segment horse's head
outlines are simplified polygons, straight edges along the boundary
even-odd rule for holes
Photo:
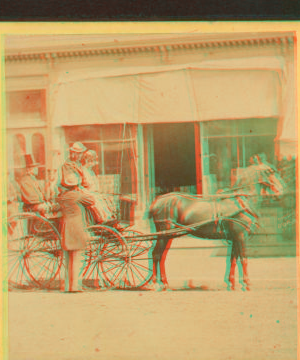
[[[268,164],[264,164],[262,163],[258,165],[257,164],[258,182],[261,187],[260,195],[272,195],[279,198],[280,197],[284,194],[285,188],[286,186],[284,182],[276,168]]]
[[[284,193],[286,186],[280,175],[278,171],[274,166],[267,162],[264,158],[257,155],[258,156],[253,157],[252,165],[251,165],[242,172],[235,185],[235,187],[243,188],[243,192],[253,195],[252,202],[259,203],[261,202],[263,196],[272,196],[278,198],[282,197]]]

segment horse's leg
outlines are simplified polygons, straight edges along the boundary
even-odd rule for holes
[[[244,289],[249,290],[249,286],[250,284],[248,274],[248,262],[245,253],[245,232],[240,232],[237,237],[238,241],[237,242],[237,256],[240,260],[241,266],[242,278],[240,278],[240,282],[243,288]]]
[[[153,250],[152,255],[153,261],[152,280],[152,286],[149,287],[153,290],[160,290],[162,289],[161,280],[160,267],[160,263],[162,256],[162,251],[163,241],[161,240],[157,240],[157,242]]]
[[[235,272],[237,261],[237,247],[236,242],[234,239],[232,242],[232,246],[230,258],[230,266],[229,277],[229,281],[228,285],[231,290],[234,290],[235,288]]]
[[[160,242],[160,253],[159,264],[160,276],[160,280],[162,284],[163,289],[167,289],[168,285],[167,277],[165,269],[165,263],[167,254],[172,242],[172,239],[166,240],[168,239],[162,239]],[[170,223],[168,223],[163,225],[163,227],[159,227],[159,231],[166,230],[170,230],[172,227]]]
[[[153,268],[152,281],[154,290],[162,290],[166,288],[168,284],[166,275],[165,266],[165,262],[168,250],[172,242],[169,240],[158,238],[155,246],[152,253],[153,263]],[[172,227],[168,224],[162,224],[156,223],[156,231],[159,232],[170,229]]]
[[[235,287],[235,269],[237,264],[237,260],[240,259],[239,274],[239,278],[240,282],[244,288],[249,289],[249,283],[247,265],[247,259],[245,255],[245,245],[246,233],[245,229],[240,227],[242,226],[231,223],[229,229],[232,241],[232,245],[230,261],[229,283],[230,283],[232,289],[236,288]]]
[[[168,287],[168,283],[165,268],[165,263],[167,254],[172,242],[172,239],[169,240],[164,242],[163,250],[161,259],[160,264],[160,277],[163,284],[164,288],[167,288]]]
[[[153,267],[152,282],[153,284],[152,289],[158,291],[165,290],[168,284],[165,269],[165,262],[167,251],[168,250],[167,245],[168,241],[164,240],[157,240],[157,243],[154,249],[152,254],[153,260]]]
[[[154,248],[152,254],[153,262],[152,279],[152,280],[154,284],[157,283],[157,279],[158,261],[158,247],[159,247],[158,243],[157,243]]]

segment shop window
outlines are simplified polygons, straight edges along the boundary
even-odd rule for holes
[[[203,122],[201,128],[201,139],[203,159],[203,178],[206,193],[214,193],[218,190],[232,186],[236,179],[237,169],[249,166],[251,157],[256,154],[265,153],[267,157],[268,162],[275,164],[274,140],[277,132],[277,120],[272,118],[270,119],[261,119],[223,120]]]
[[[100,186],[100,191],[105,194],[128,194],[131,196],[136,193],[136,162],[135,149],[136,143],[135,136],[136,130],[134,125],[121,124],[119,125],[91,125],[64,127],[67,146],[70,147],[74,142],[81,141],[87,148],[96,152],[98,156],[98,162],[94,169],[95,173],[98,177]]]
[[[75,142],[80,141],[89,149],[96,151],[98,158],[98,163],[94,170],[97,175],[116,175],[121,173],[126,163],[128,166],[133,158],[135,143],[134,127],[130,125],[98,125],[80,126],[66,127],[65,129],[66,141],[69,147]]]
[[[41,133],[36,133],[32,135],[32,152],[34,160],[39,164],[37,178],[40,180],[45,180],[45,144],[44,137]]]

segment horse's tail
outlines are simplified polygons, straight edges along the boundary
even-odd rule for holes
[[[147,211],[146,212],[145,214],[148,219],[152,219],[155,211],[154,206],[155,208],[156,200],[154,200]]]
[[[158,196],[152,203],[149,208],[147,212],[147,218],[149,219],[153,219],[158,216],[159,217],[160,217],[162,209],[164,210],[166,205],[166,200],[165,200],[169,194],[165,194],[165,195]]]

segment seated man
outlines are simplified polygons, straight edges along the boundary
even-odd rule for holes
[[[69,158],[65,161],[60,170],[58,182],[58,187],[61,193],[67,190],[74,176],[79,176],[80,180],[80,186],[83,184],[84,180],[81,167],[81,160],[83,153],[87,150],[85,146],[79,142],[75,142],[69,150],[70,154]]]
[[[46,203],[44,195],[39,183],[36,178],[38,164],[34,162],[31,155],[27,154],[25,157],[25,165],[26,163],[25,172],[20,180],[20,186],[21,198],[24,204],[23,209],[25,211],[29,211],[38,212],[43,215],[48,212],[49,208],[48,204]]]

